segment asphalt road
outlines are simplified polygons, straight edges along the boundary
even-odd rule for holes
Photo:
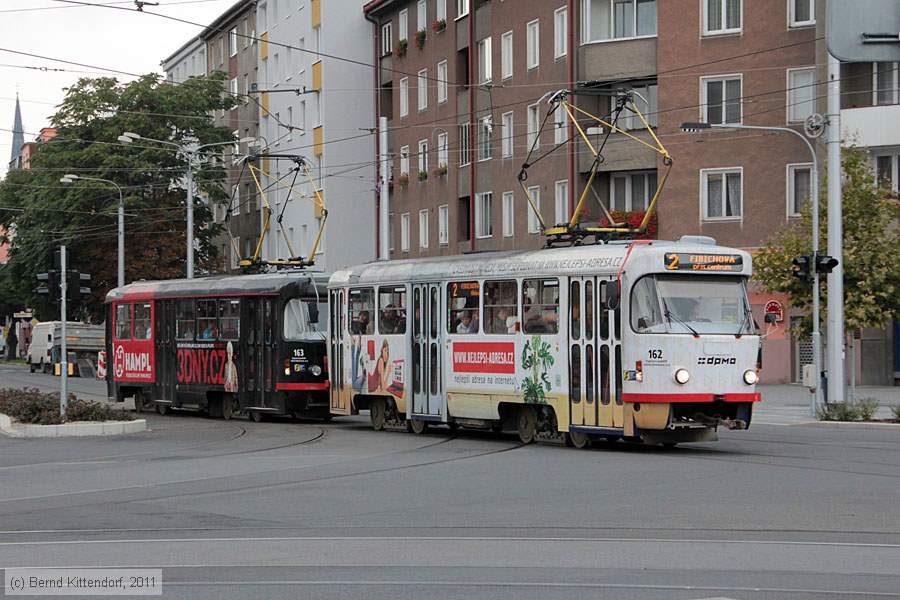
[[[180,412],[162,417],[148,413],[149,432],[109,438],[19,439],[0,437],[0,567],[131,567],[163,569],[163,597],[224,600],[232,598],[494,598],[773,599],[900,598],[900,430],[838,429],[761,425],[746,431],[721,431],[719,442],[664,448],[614,444],[583,451],[547,445],[522,446],[515,436],[435,429],[423,436],[371,430],[364,416],[329,423],[224,421]],[[58,379],[0,363],[0,387],[58,386]],[[103,398],[103,384],[72,378],[70,391]]]

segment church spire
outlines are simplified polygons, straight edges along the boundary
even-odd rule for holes
[[[17,92],[16,97],[15,112],[13,128],[11,159],[9,160],[13,161],[21,155],[21,149],[24,144],[24,130],[23,126],[19,100]]]

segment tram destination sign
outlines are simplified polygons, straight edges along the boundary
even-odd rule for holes
[[[666,253],[664,257],[666,270],[672,271],[681,270],[704,271],[741,271],[743,267],[742,255],[737,254],[715,254],[693,253]]]

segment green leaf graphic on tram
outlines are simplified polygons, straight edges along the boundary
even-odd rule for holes
[[[525,403],[542,404],[547,404],[545,391],[549,392],[551,388],[550,380],[547,370],[556,362],[550,352],[550,344],[542,340],[539,335],[535,335],[530,342],[525,343],[522,353],[522,369],[532,372],[523,379],[523,393]]]

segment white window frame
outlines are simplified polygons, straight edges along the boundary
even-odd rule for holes
[[[426,0],[417,0],[417,31],[421,30],[426,29],[427,25],[427,17]]]
[[[457,0],[457,19],[461,18],[469,14],[469,10],[470,0]]]
[[[382,56],[388,55],[392,53],[393,49],[392,22],[388,21],[381,26],[381,48]]]
[[[530,202],[526,199],[528,203],[527,211],[528,215],[528,234],[536,234],[541,232],[541,223],[531,206]],[[540,186],[532,186],[527,188],[529,194],[538,210],[541,209]]]
[[[447,132],[438,133],[437,140],[437,146],[438,166],[446,168],[449,164],[449,136]]]
[[[532,104],[527,107],[526,132],[527,147],[526,151],[537,150],[540,146],[539,134],[541,117],[540,116],[540,104]]]
[[[399,110],[401,119],[409,115],[409,80],[407,76],[400,79],[399,86]]]
[[[476,193],[475,204],[475,234],[477,239],[484,239],[492,237],[493,233],[492,210],[492,192]]]
[[[560,103],[554,112],[554,143],[558,145],[567,141],[569,129],[568,128],[568,114],[564,106]]]
[[[438,206],[439,228],[439,246],[447,246],[449,243],[449,205],[445,205]]]
[[[804,122],[812,114],[816,113],[816,75],[814,67],[787,69],[787,122],[792,123]],[[799,75],[808,77],[810,82],[796,81]]]
[[[410,248],[410,215],[408,212],[401,215],[401,252],[409,253]]]
[[[427,139],[425,140],[420,140],[418,143],[418,166],[419,172],[425,172],[427,176],[428,166],[428,143]]]
[[[427,110],[428,98],[428,68],[418,71],[417,76],[417,91],[418,111],[421,112]]]
[[[491,159],[493,146],[492,139],[493,125],[491,116],[487,116],[480,119],[478,123],[477,158],[479,162]]]
[[[439,105],[448,102],[448,60],[437,62],[437,101]]]
[[[420,250],[426,250],[429,246],[429,209],[423,209],[419,211],[419,246]]]
[[[738,23],[737,27],[727,27],[728,16],[727,11],[730,0],[703,0],[702,7],[703,36],[724,35],[738,33],[742,31],[743,18],[742,20],[743,0],[737,0],[738,4]],[[720,8],[720,18],[719,23],[709,23],[709,7],[711,3],[718,4]]]
[[[803,171],[808,172],[810,195],[812,192],[812,163],[799,163],[797,164],[787,164],[787,213],[788,217],[801,217],[801,210],[796,210],[798,198],[796,196],[796,173]],[[811,202],[811,197],[805,200],[805,202]]]
[[[539,20],[537,19],[527,23],[526,28],[526,65],[529,70],[539,67],[540,61],[540,49]]]
[[[884,61],[886,62],[877,62],[873,63],[873,95],[872,100],[873,106],[884,106],[900,104],[900,61],[896,62]],[[893,76],[892,84],[883,90],[880,90],[878,81],[879,65],[888,65],[887,69],[891,69]],[[882,91],[891,96],[888,102],[880,103],[879,92]]]
[[[501,115],[501,131],[502,135],[501,142],[501,158],[511,158],[514,154],[514,114],[512,110]]]
[[[446,0],[436,0],[436,20],[438,21],[447,19],[447,11]]]
[[[394,220],[395,214],[392,212],[390,212],[388,222],[388,234],[389,252],[395,252],[395,246],[394,235],[395,231]],[[306,228],[306,224],[302,227]],[[305,244],[303,247],[305,248]]]
[[[229,57],[233,57],[237,55],[238,48],[237,27],[233,27],[228,31],[229,39]]]
[[[554,59],[564,58],[568,52],[568,20],[567,7],[564,6],[554,11]]]
[[[479,84],[485,84],[491,82],[492,78],[492,37],[487,37],[477,42],[478,70],[478,77]]]
[[[815,25],[816,21],[815,10],[816,12],[815,0],[788,0],[789,22],[789,27],[805,27]],[[809,19],[801,21],[796,19],[797,5],[800,3],[809,4]]]
[[[471,140],[470,131],[470,122],[465,122],[458,126],[459,139],[460,167],[471,164],[471,151],[470,144]]]
[[[608,0],[582,0],[582,24],[581,31],[583,44],[618,40],[656,37],[658,33],[658,3],[664,0],[658,0],[652,3],[654,12],[653,19],[653,31],[649,33],[638,33],[639,19],[639,7],[636,1],[631,2],[631,17],[630,21],[632,26],[630,32],[616,32],[616,25],[615,2]],[[593,4],[599,5],[596,10],[602,13],[601,20],[597,25],[600,30],[594,31],[591,25],[591,17],[594,12]]]
[[[649,125],[654,128],[658,126],[658,83],[649,83],[629,86],[634,93],[634,100],[635,104],[642,114]],[[645,125],[636,114],[630,112],[620,117],[618,127],[626,131],[642,129],[645,129]]]
[[[701,122],[710,123],[709,119],[708,98],[708,87],[710,83],[721,83],[723,92],[722,113],[722,120],[715,123],[732,124],[741,124],[743,120],[743,87],[742,74],[737,74],[732,74],[700,78],[701,98]],[[739,94],[737,100],[740,113],[737,121],[727,121],[727,107],[729,100],[725,95],[727,87],[727,82],[737,79],[739,83]]]
[[[701,217],[703,221],[709,221],[713,222],[724,221],[741,221],[743,217],[743,167],[727,167],[729,168],[701,169],[700,174]],[[723,199],[722,216],[710,216],[709,212],[708,183],[712,178],[721,178],[723,186]],[[737,174],[740,176],[740,198],[738,204],[738,214],[725,215],[727,204],[728,206],[727,193],[727,176]]]
[[[501,35],[501,79],[508,79],[513,76],[514,68],[513,41],[513,31],[507,31]]]
[[[239,185],[231,185],[231,196],[232,200],[231,213],[232,216],[236,216],[240,215],[240,206],[241,202],[240,197],[240,192]]]
[[[611,173],[609,184],[609,207],[613,210],[638,211],[647,209],[658,188],[658,173],[654,170],[648,171],[622,171]],[[644,179],[644,196],[639,207],[635,205],[634,199],[633,181],[636,176]],[[617,180],[624,180],[624,197],[620,203],[616,191],[616,184]],[[657,182],[651,185],[650,177],[657,174]]]
[[[399,12],[398,21],[398,40],[409,40],[408,12],[408,9],[403,9]]]
[[[409,173],[409,146],[405,145],[400,148],[400,171],[401,175],[406,174],[408,177]]]
[[[515,214],[514,210],[515,204],[515,198],[513,190],[502,193],[502,231],[503,237],[514,237],[514,232]]]
[[[557,224],[569,223],[571,217],[569,207],[569,184],[568,180],[560,180],[555,182],[554,186],[555,196],[555,220]]]
[[[236,270],[239,266],[240,258],[240,254],[239,250],[240,246],[240,237],[234,237],[234,246],[230,247],[231,263],[231,268]],[[235,247],[239,249],[235,251]]]

